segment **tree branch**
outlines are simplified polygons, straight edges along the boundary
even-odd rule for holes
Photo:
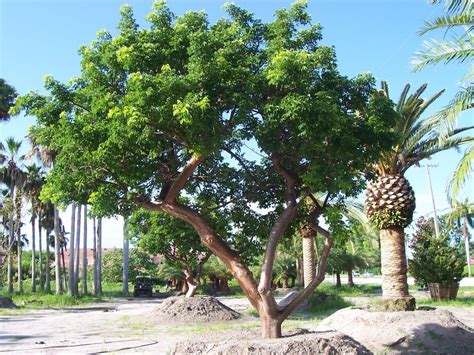
[[[180,192],[184,187],[191,176],[197,167],[205,160],[205,156],[193,156],[188,162],[181,173],[178,176],[170,188],[164,200],[167,203],[171,203],[175,201]]]

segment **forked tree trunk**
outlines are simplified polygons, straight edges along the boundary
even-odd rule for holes
[[[300,230],[302,237],[303,261],[303,269],[304,283],[304,287],[306,287],[314,280],[315,276],[315,257],[314,240],[315,234],[309,225],[304,224],[306,225],[302,225]]]
[[[87,205],[84,205],[84,222],[83,249],[83,253],[82,274],[82,291],[84,295],[86,295],[88,291],[87,286],[87,271],[88,266],[87,251]]]
[[[400,310],[413,310],[415,305],[414,300],[409,294],[408,290],[407,275],[407,270],[404,232],[403,227],[393,226],[380,230],[381,250],[381,258],[382,280],[383,297],[389,302],[395,303]]]
[[[36,292],[36,263],[35,259],[36,251],[36,247],[35,242],[36,236],[35,221],[36,217],[34,213],[34,211],[31,219],[32,233],[32,245],[31,243],[32,248],[32,252],[31,271],[32,274],[31,279],[32,277],[31,290],[32,292]],[[31,207],[34,208],[34,206]]]
[[[200,283],[199,279],[199,275],[197,275],[196,280],[195,280],[193,276],[193,272],[190,268],[186,268],[183,270],[184,272],[185,277],[183,285],[186,285],[185,297],[189,298],[194,296],[198,288]]]
[[[262,324],[263,332],[262,334],[264,338],[280,338],[282,335],[282,325],[283,319],[279,319],[279,317],[277,317],[273,318],[267,315],[261,315],[261,320]]]

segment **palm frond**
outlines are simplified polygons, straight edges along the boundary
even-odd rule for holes
[[[449,131],[453,129],[457,119],[462,111],[465,111],[474,108],[474,84],[472,83],[467,87],[463,88],[457,92],[453,99],[440,111],[436,113],[433,117],[436,120],[443,123],[440,129],[440,139],[446,139]]]
[[[448,200],[451,202],[455,200],[465,184],[472,176],[474,168],[474,145],[472,145],[466,149],[463,156],[457,166],[448,184],[447,188]]]
[[[415,146],[411,154],[406,157],[405,166],[400,169],[402,174],[410,167],[418,163],[423,160],[428,158],[440,152],[454,148],[458,148],[462,145],[467,143],[474,142],[474,137],[458,137],[449,139],[443,142],[443,144],[439,144],[439,140],[435,137],[424,141]]]
[[[411,86],[410,84],[406,84],[399,98],[397,106],[396,111],[400,113],[404,104],[405,104],[406,97],[409,91]],[[388,94],[388,90],[387,88],[387,92]]]
[[[474,57],[473,38],[471,35],[467,34],[468,38],[467,40],[460,38],[455,38],[450,41],[433,39],[430,41],[425,41],[424,44],[425,49],[416,53],[412,61],[414,65],[414,72],[419,71],[427,66],[442,63],[446,64],[453,61],[457,61],[462,63]]]
[[[459,14],[442,16],[438,17],[431,21],[425,21],[424,27],[417,33],[421,36],[431,31],[439,29],[444,29],[448,30],[455,27],[460,26],[469,26],[469,30],[472,30],[473,25],[472,24],[472,15],[467,13],[463,13]]]

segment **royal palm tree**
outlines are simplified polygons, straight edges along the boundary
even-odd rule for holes
[[[470,249],[470,245],[468,227],[474,228],[474,203],[470,202],[466,199],[464,202],[460,202],[456,201],[452,204],[452,210],[448,216],[448,222],[456,225],[461,227],[462,225],[463,237],[465,244],[466,258],[468,269],[468,276],[471,277]]]
[[[23,159],[20,155],[20,151],[22,143],[21,141],[16,141],[12,136],[6,139],[5,145],[0,143],[0,170],[0,180],[4,182],[9,188],[9,194],[13,205],[9,222],[9,250],[13,246],[15,235],[15,224],[19,227],[20,220],[15,222],[15,218],[20,214],[15,212],[15,204],[16,190],[24,185],[25,175],[20,166]],[[11,250],[8,253],[7,269],[8,267],[7,276],[8,292],[13,292],[13,260]]]
[[[36,221],[38,216],[39,206],[39,197],[44,180],[42,173],[41,168],[35,164],[33,164],[26,167],[26,177],[24,189],[25,193],[25,197],[29,200],[31,207],[31,217],[32,237],[31,241],[32,255],[31,269],[32,279],[31,287],[33,293],[36,291],[36,244]],[[40,265],[42,261],[41,252],[41,243],[40,246]],[[42,277],[42,271],[40,266],[40,280]]]
[[[390,150],[383,152],[381,159],[372,168],[370,174],[375,177],[368,186],[366,196],[366,212],[369,220],[379,228],[380,233],[383,295],[387,300],[396,304],[402,309],[414,309],[415,305],[414,300],[408,293],[404,228],[412,222],[413,215],[415,208],[415,198],[413,190],[404,175],[409,168],[418,164],[421,160],[429,158],[439,152],[454,148],[473,140],[473,137],[457,136],[473,127],[465,127],[447,132],[447,139],[439,140],[439,129],[442,121],[430,118],[425,119],[421,118],[424,111],[442,94],[444,90],[437,93],[428,99],[420,98],[428,85],[423,85],[412,94],[408,96],[411,85],[407,84],[404,89],[396,106],[398,114],[398,121],[394,129],[397,141]],[[389,97],[389,92],[387,83],[383,82],[381,91]]]

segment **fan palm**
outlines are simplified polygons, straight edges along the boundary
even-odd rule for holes
[[[439,128],[442,122],[431,118],[425,119],[420,118],[429,105],[435,101],[444,91],[440,91],[428,99],[420,98],[428,85],[424,84],[408,97],[410,85],[406,85],[397,104],[398,120],[394,132],[397,136],[397,143],[393,145],[391,149],[383,153],[381,159],[372,168],[371,172],[376,178],[368,185],[366,197],[366,212],[369,220],[377,226],[380,231],[383,296],[389,300],[397,300],[395,303],[406,309],[414,309],[414,300],[408,293],[404,229],[411,223],[415,206],[415,198],[414,193],[408,181],[404,176],[405,172],[414,165],[418,165],[421,160],[429,158],[439,152],[458,147],[465,143],[472,142],[472,137],[458,135],[473,127],[467,127],[448,131],[446,139],[439,140]],[[389,97],[388,83],[382,82],[382,92]]]
[[[463,203],[455,201],[452,206],[452,210],[448,216],[448,222],[462,226],[463,235],[465,244],[466,258],[468,269],[468,274],[470,278],[471,276],[470,247],[469,235],[468,230],[468,226],[474,229],[474,203],[465,200]]]
[[[16,141],[12,136],[6,139],[5,145],[0,142],[0,165],[2,166],[0,169],[0,180],[8,186],[11,201],[15,201],[16,193],[17,188],[21,188],[23,186],[25,179],[25,175],[20,166],[23,159],[20,155],[20,151],[22,143],[21,141]],[[15,217],[19,215],[15,210],[15,202],[12,207],[11,216],[9,220],[9,246],[10,250],[14,241],[15,228],[14,227],[15,224],[19,226],[20,221],[15,221]],[[13,261],[11,252],[8,253],[7,270],[7,276],[8,292],[13,292]]]

